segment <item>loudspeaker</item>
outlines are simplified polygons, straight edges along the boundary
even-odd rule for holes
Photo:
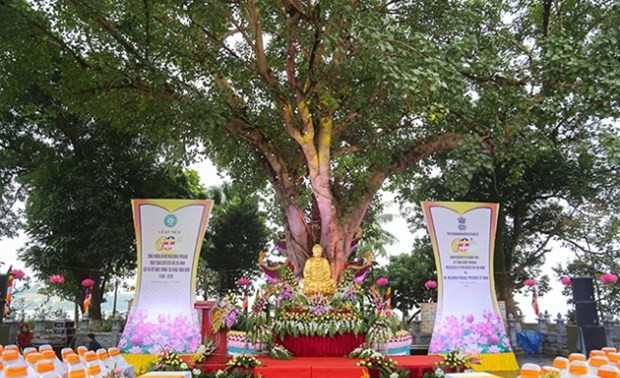
[[[599,350],[610,345],[608,342],[607,337],[604,326],[591,326],[589,327],[579,327],[579,338],[580,352],[588,356],[591,350]]]
[[[4,313],[6,300],[7,291],[8,279],[8,275],[6,274],[0,274],[0,324],[4,323],[3,322]]]
[[[596,302],[592,301],[585,301],[581,302],[576,302],[575,305],[577,325],[580,326],[595,326],[599,325],[599,321]]]
[[[574,278],[571,278],[571,282],[574,302],[577,303],[583,301],[594,301],[594,290],[593,279],[590,277],[578,277]]]

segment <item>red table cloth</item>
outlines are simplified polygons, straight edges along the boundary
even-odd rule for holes
[[[277,338],[276,342],[282,345],[290,351],[295,357],[312,357],[319,356],[326,357],[331,356],[335,357],[348,355],[352,351],[363,343],[365,335],[361,334],[356,335],[352,333],[337,334],[333,336],[301,336],[295,337],[291,335],[287,335],[282,338]]]

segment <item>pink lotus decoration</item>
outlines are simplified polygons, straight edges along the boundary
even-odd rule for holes
[[[60,284],[58,285],[64,284],[65,280],[63,276],[59,275],[51,275],[49,279],[50,283],[55,284]]]
[[[14,278],[20,280],[18,279],[23,279],[25,276],[25,272],[19,269],[12,269],[11,272]]]
[[[570,277],[564,276],[560,278],[560,282],[565,286],[567,286],[571,285],[571,281]]]
[[[613,284],[617,282],[618,280],[618,276],[610,272],[604,274],[600,277],[600,281],[604,284]]]
[[[377,279],[376,284],[381,287],[388,285],[389,281],[388,278],[384,277],[381,277]]]
[[[424,283],[424,287],[428,290],[429,290],[433,289],[437,287],[437,282],[433,280],[429,280]]]
[[[533,287],[537,285],[537,281],[535,279],[531,278],[528,278],[523,281],[524,286]]]
[[[81,285],[84,287],[90,287],[94,286],[95,282],[94,280],[89,278],[84,278],[86,279],[82,280]]]
[[[249,279],[245,277],[240,277],[236,282],[237,284],[242,286],[246,286],[250,283]]]

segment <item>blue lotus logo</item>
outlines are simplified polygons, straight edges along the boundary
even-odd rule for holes
[[[164,218],[164,222],[165,226],[170,228],[175,226],[177,223],[177,217],[171,213]]]

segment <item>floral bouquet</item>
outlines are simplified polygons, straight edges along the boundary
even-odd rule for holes
[[[230,292],[218,302],[218,308],[214,311],[213,324],[213,330],[216,332],[224,328],[230,328],[235,325],[240,317],[241,313],[240,308],[236,305],[236,300],[232,292]]]
[[[228,370],[237,368],[250,369],[262,365],[262,362],[257,359],[253,356],[245,354],[240,354],[232,357],[226,364],[226,369]]]
[[[121,378],[123,377],[123,373],[122,369],[115,367],[114,368],[109,370],[104,377],[105,378]]]
[[[475,356],[463,354],[461,351],[457,350],[458,351],[453,351],[444,356],[444,360],[435,364],[433,372],[424,374],[424,378],[439,378],[444,377],[447,373],[473,372],[473,366],[479,364],[479,359]]]
[[[190,361],[194,368],[198,364],[205,362],[206,358],[212,354],[215,350],[216,344],[214,341],[207,337],[205,339],[203,344],[199,346],[195,353],[191,356]]]
[[[154,364],[147,371],[190,371],[190,366],[177,355],[174,351],[164,350],[158,357]]]
[[[280,359],[287,360],[292,359],[293,356],[291,352],[283,346],[279,344],[273,344],[269,350],[269,356],[274,359]]]
[[[384,355],[377,351],[369,351],[368,348],[362,348],[361,352],[367,356],[361,359],[356,366],[365,367],[371,372],[371,376],[377,376],[380,378],[394,378],[409,377],[409,371],[396,368],[397,362],[389,357]]]
[[[218,370],[216,371],[207,373],[202,377],[207,378],[252,378],[253,374],[252,372],[238,371],[232,371]]]

